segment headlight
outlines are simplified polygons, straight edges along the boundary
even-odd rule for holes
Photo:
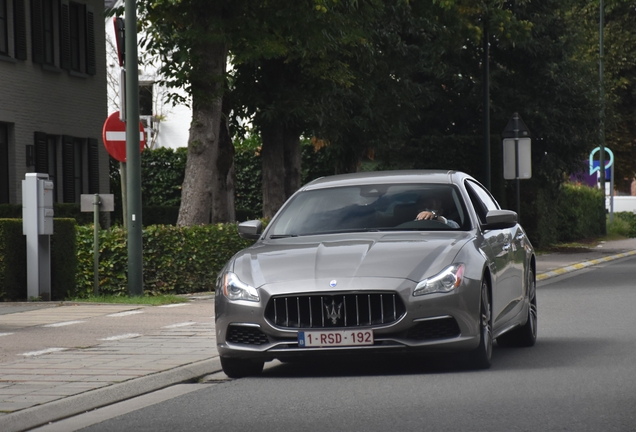
[[[460,286],[461,282],[462,282],[465,265],[460,263],[448,267],[438,274],[430,278],[420,281],[417,285],[413,293],[414,296],[418,296],[433,293],[447,293]]]
[[[253,287],[242,282],[237,275],[231,272],[227,272],[224,276],[222,288],[224,296],[231,300],[244,300],[258,302],[260,301],[260,297],[256,288]]]

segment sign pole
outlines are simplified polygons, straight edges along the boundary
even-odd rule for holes
[[[93,206],[94,218],[94,295],[98,296],[99,292],[99,213],[100,199],[99,194],[94,194]]]
[[[519,221],[520,219],[520,182],[519,175],[520,177],[519,162],[519,116],[516,111],[513,116],[514,126],[515,155],[515,172],[516,194],[516,199],[517,215]]]
[[[125,0],[125,56],[126,78],[125,84],[126,98],[126,143],[127,195],[127,209],[128,227],[127,231],[128,263],[128,291],[130,296],[143,296],[142,227],[141,178],[140,156],[139,149],[140,145],[139,128],[138,62],[136,0]]]

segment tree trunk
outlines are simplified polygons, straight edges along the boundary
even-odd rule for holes
[[[286,129],[284,139],[285,186],[285,199],[288,198],[301,187],[301,159],[300,140],[299,133],[296,133],[294,130]]]
[[[219,153],[220,128],[222,109],[222,101],[223,75],[225,71],[227,50],[223,44],[210,45],[192,48],[198,52],[199,63],[197,69],[192,78],[192,92],[193,114],[188,145],[188,155],[182,191],[181,205],[177,222],[177,226],[187,226],[205,224],[210,223],[212,196],[212,187],[214,180],[214,173]]]
[[[301,175],[301,159],[299,133],[294,128],[290,128],[281,123],[275,123],[261,127],[261,132],[263,144],[261,152],[262,168],[263,202],[263,216],[267,218],[273,217],[287,199],[300,187]]]
[[[285,177],[284,154],[284,132],[282,124],[270,124],[261,128],[262,141],[263,143],[261,152],[262,170],[263,208],[263,217],[268,218],[273,217],[277,210],[281,207],[285,200]]]
[[[216,170],[213,181],[212,223],[221,223],[232,222],[236,221],[235,212],[234,193],[235,177],[234,162],[235,150],[230,136],[228,123],[225,114],[221,121],[219,148],[219,153],[216,165]],[[224,113],[228,111],[223,109]]]

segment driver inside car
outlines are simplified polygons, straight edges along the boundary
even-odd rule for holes
[[[427,197],[418,199],[418,207],[419,211],[415,219],[416,220],[435,220],[445,224],[452,228],[460,228],[459,224],[456,222],[443,216],[443,209],[442,200],[436,197]]]

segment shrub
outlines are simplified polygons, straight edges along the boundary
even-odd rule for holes
[[[22,219],[0,219],[0,300],[5,301],[9,300],[24,299],[26,298],[27,275],[26,270],[26,238],[23,234]]]
[[[0,219],[0,300],[27,300],[27,261],[26,238],[22,232],[22,219]],[[75,276],[77,267],[75,227],[77,222],[73,219],[65,219],[55,218],[54,223],[54,233],[51,237],[50,253],[51,279],[51,300],[60,300],[68,296],[72,296],[75,288]]]
[[[568,182],[563,184],[558,190],[544,189],[538,191],[536,200],[527,200],[535,205],[531,213],[535,219],[532,224],[523,224],[525,228],[532,227],[528,234],[535,247],[544,248],[554,244],[596,237],[605,235],[605,211],[602,192],[598,189]]]
[[[216,224],[190,227],[180,227],[165,225],[151,226],[143,229],[143,269],[144,291],[147,295],[170,294],[180,294],[214,290],[217,274],[231,257],[239,250],[252,243],[239,237],[236,224]],[[104,230],[100,231],[99,289],[101,294],[114,295],[127,295],[127,259],[126,232],[120,228],[114,228],[109,231]],[[78,228],[78,244],[77,295],[84,298],[93,292],[93,229],[87,226]]]
[[[617,235],[627,237],[636,237],[636,214],[632,212],[618,212],[614,213],[614,217],[611,223],[609,221],[609,215],[607,216],[607,220],[608,234]]]

